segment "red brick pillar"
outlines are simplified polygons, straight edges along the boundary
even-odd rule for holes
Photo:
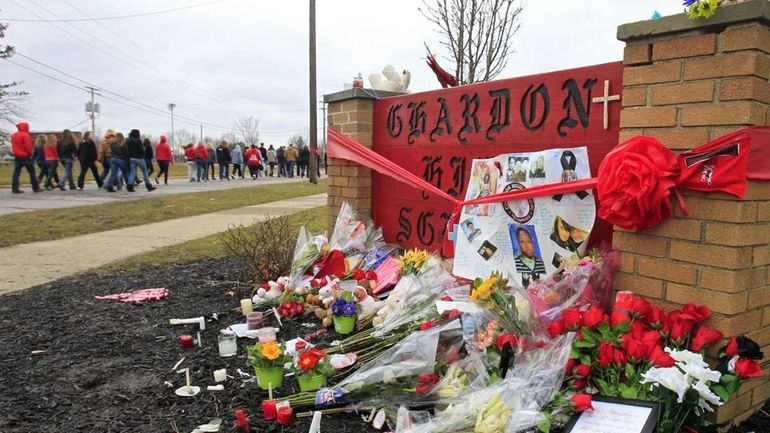
[[[689,149],[746,125],[766,125],[770,106],[770,1],[756,0],[719,8],[718,14],[709,20],[691,21],[684,14],[620,26],[617,37],[625,42],[623,108],[621,114],[621,141],[637,134],[652,135],[674,151]],[[641,232],[630,232],[615,228],[614,245],[623,252],[622,270],[616,284],[618,289],[635,291],[668,308],[692,302],[708,305],[715,314],[709,323],[727,335],[745,334],[759,343],[766,354],[770,355],[770,205],[770,183],[750,183],[745,199],[741,200],[727,194],[683,192],[689,213],[687,217],[679,215],[655,228]],[[764,380],[748,383],[735,398],[720,409],[715,417],[718,422],[744,420],[764,403],[770,392],[770,383]]]

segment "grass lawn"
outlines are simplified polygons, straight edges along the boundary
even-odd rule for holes
[[[106,266],[109,271],[129,271],[153,267],[171,266],[182,263],[210,258],[216,258],[225,256],[226,252],[218,234],[208,236],[173,246],[161,248],[154,251],[140,254]],[[327,206],[321,206],[316,208],[306,210],[287,216],[291,220],[293,229],[297,232],[302,225],[306,226],[311,233],[320,233],[326,230],[326,224]]]
[[[0,163],[0,187],[10,187],[13,168],[13,162],[9,163]],[[181,163],[177,163],[170,166],[169,171],[169,178],[187,178],[187,168],[186,164]],[[26,170],[22,170],[20,177],[20,187],[29,186],[29,177]],[[75,162],[73,169],[73,174],[76,181],[80,171],[80,167],[78,162]],[[86,183],[94,183],[92,176],[89,172],[86,177]],[[152,162],[155,169],[153,176],[157,173],[158,169],[157,162]],[[63,175],[63,168],[59,167],[57,171],[60,177]],[[37,166],[35,168],[36,174],[40,172]],[[218,176],[218,166],[216,172]],[[101,166],[97,166],[101,169]]]
[[[323,179],[316,186],[305,182],[250,187],[219,191],[178,194],[150,197],[142,200],[111,203],[16,213],[0,216],[0,247],[32,242],[58,239],[73,236],[135,226],[240,207],[265,203],[295,197],[324,193],[327,189],[327,180]]]

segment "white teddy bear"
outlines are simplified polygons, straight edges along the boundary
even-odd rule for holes
[[[290,281],[288,277],[280,277],[275,281],[270,281],[266,283],[258,290],[256,295],[251,300],[256,304],[260,304],[280,297],[283,293]]]
[[[354,293],[358,303],[359,314],[359,318],[366,318],[376,313],[384,306],[384,302],[377,300],[372,296],[369,295],[366,289],[362,286],[357,286]]]
[[[373,89],[376,90],[406,93],[410,83],[411,75],[409,71],[405,69],[400,76],[392,65],[386,65],[381,74],[371,74],[368,78]]]

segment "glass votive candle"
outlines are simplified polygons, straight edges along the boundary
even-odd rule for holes
[[[220,357],[231,357],[237,355],[237,339],[236,335],[232,334],[223,334],[218,335],[218,343],[219,353]]]
[[[193,339],[191,335],[183,335],[179,338],[181,344],[184,349],[189,349],[193,347]]]
[[[266,420],[271,420],[275,419],[277,415],[276,404],[276,400],[263,400],[261,404],[263,412],[263,415]]]
[[[253,330],[257,329],[262,325],[263,321],[263,314],[260,312],[253,312],[247,315],[247,325],[249,330]]]
[[[278,424],[283,425],[289,425],[291,421],[293,410],[290,406],[282,406],[277,408],[277,420]]]
[[[258,341],[263,344],[269,342],[276,341],[276,335],[275,328],[269,327],[265,327],[258,330]]]

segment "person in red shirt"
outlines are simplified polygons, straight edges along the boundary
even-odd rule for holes
[[[45,160],[46,172],[46,190],[51,190],[51,181],[57,169],[59,156],[58,153],[58,145],[56,140],[49,139],[44,146],[43,152]],[[58,186],[62,190],[66,190],[62,185]]]
[[[262,166],[262,161],[261,154],[254,144],[252,144],[251,147],[246,150],[244,154],[244,158],[247,164],[252,179],[256,180],[259,167]]]
[[[19,187],[19,178],[22,168],[26,168],[30,176],[30,181],[34,191],[39,193],[40,189],[35,173],[34,162],[32,157],[34,148],[29,133],[29,126],[27,122],[21,122],[16,125],[18,131],[12,135],[11,139],[12,149],[12,154],[14,157],[14,169],[12,175],[12,193],[20,193],[24,192]]]
[[[188,177],[190,182],[196,181],[195,175],[196,173],[195,148],[193,144],[189,143],[184,149],[185,159],[187,163],[188,169]]]
[[[195,149],[195,159],[197,171],[196,175],[196,179],[199,183],[203,179],[204,181],[208,181],[208,152],[203,142],[199,142],[199,143]]]
[[[167,142],[166,136],[162,135],[161,134],[159,143],[156,146],[155,152],[157,161],[159,166],[159,171],[155,178],[156,184],[159,183],[159,176],[164,175],[164,184],[168,185],[168,178],[169,164],[173,164],[173,159],[170,148]]]

